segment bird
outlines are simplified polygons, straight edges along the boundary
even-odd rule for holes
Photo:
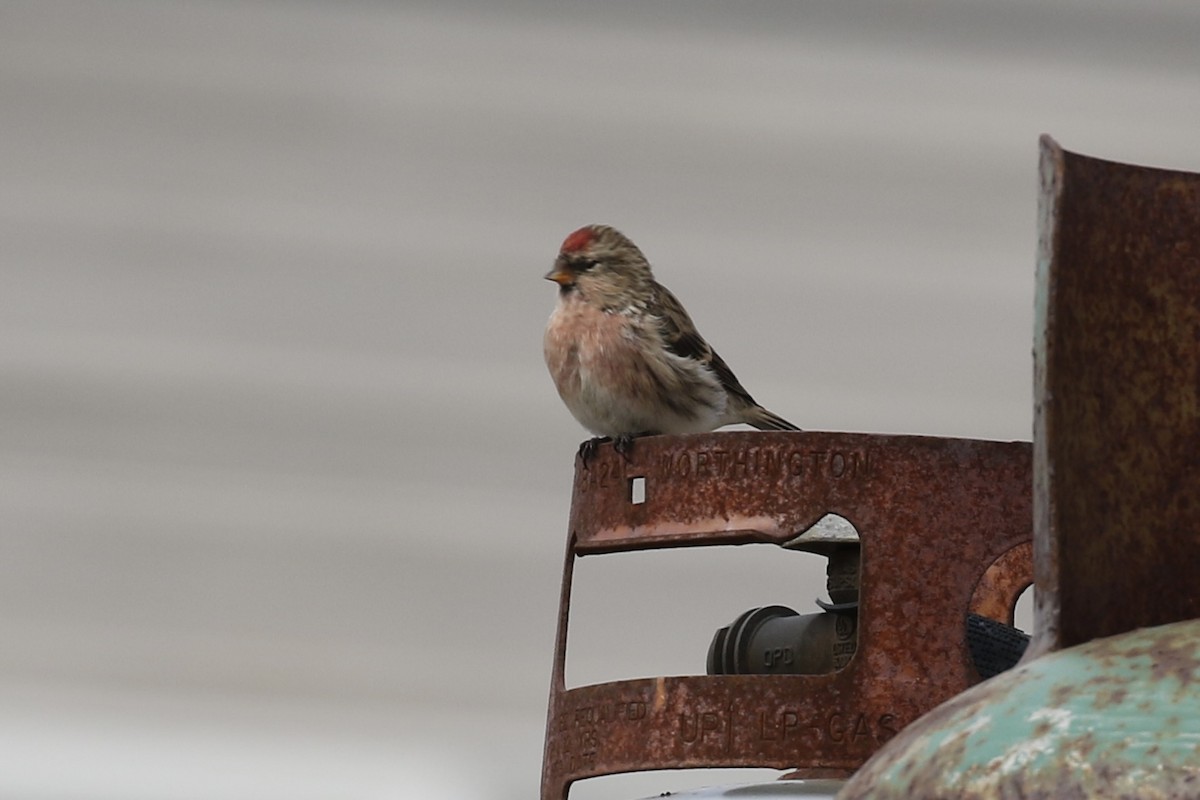
[[[628,237],[609,225],[592,224],[575,230],[564,239],[553,265],[545,278],[558,284],[558,300],[545,329],[543,345],[545,362],[561,399],[576,420],[596,437],[580,445],[579,455],[586,465],[600,443],[611,440],[619,453],[628,458],[635,438],[649,435],[699,433],[742,422],[760,430],[796,431],[801,429],[757,403],[702,335],[677,297],[654,278],[648,258]]]

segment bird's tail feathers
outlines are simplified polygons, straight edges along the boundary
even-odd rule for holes
[[[747,412],[745,422],[758,430],[769,431],[800,431],[801,429],[779,416],[760,406],[756,405]]]

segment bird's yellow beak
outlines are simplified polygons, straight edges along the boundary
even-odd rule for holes
[[[556,264],[544,277],[548,280],[554,281],[561,286],[565,286],[574,282],[574,276],[571,271],[562,265]]]

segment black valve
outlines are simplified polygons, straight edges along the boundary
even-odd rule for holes
[[[787,607],[775,605],[753,609],[741,614],[731,625],[718,629],[709,647],[707,662],[707,674],[822,674],[836,671],[847,664],[857,648],[857,612],[855,608],[802,615]]]
[[[711,675],[755,674],[827,674],[843,668],[854,655],[857,645],[857,604],[848,603],[836,606],[821,604],[828,609],[821,613],[802,615],[787,607],[775,605],[752,609],[741,614],[733,623],[718,630],[710,643],[707,658],[707,673]],[[965,629],[969,652],[978,673],[985,679],[1014,666],[1024,653],[1030,637],[1018,629],[976,614],[968,614]]]

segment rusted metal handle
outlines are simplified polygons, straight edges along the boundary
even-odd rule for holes
[[[977,681],[964,640],[965,617],[979,594],[996,606],[998,596],[1009,591],[1008,609],[1033,577],[1028,555],[1031,537],[1031,456],[1029,443],[854,434],[729,432],[681,437],[652,437],[637,440],[628,460],[604,446],[588,466],[577,462],[549,707],[541,800],[563,800],[572,781],[610,773],[669,768],[759,766],[851,772],[905,724]],[[844,516],[859,530],[862,551],[858,652],[838,673],[810,676],[691,676],[623,681],[566,689],[565,658],[574,559],[589,554],[666,547],[762,542],[784,544],[828,513]]]

